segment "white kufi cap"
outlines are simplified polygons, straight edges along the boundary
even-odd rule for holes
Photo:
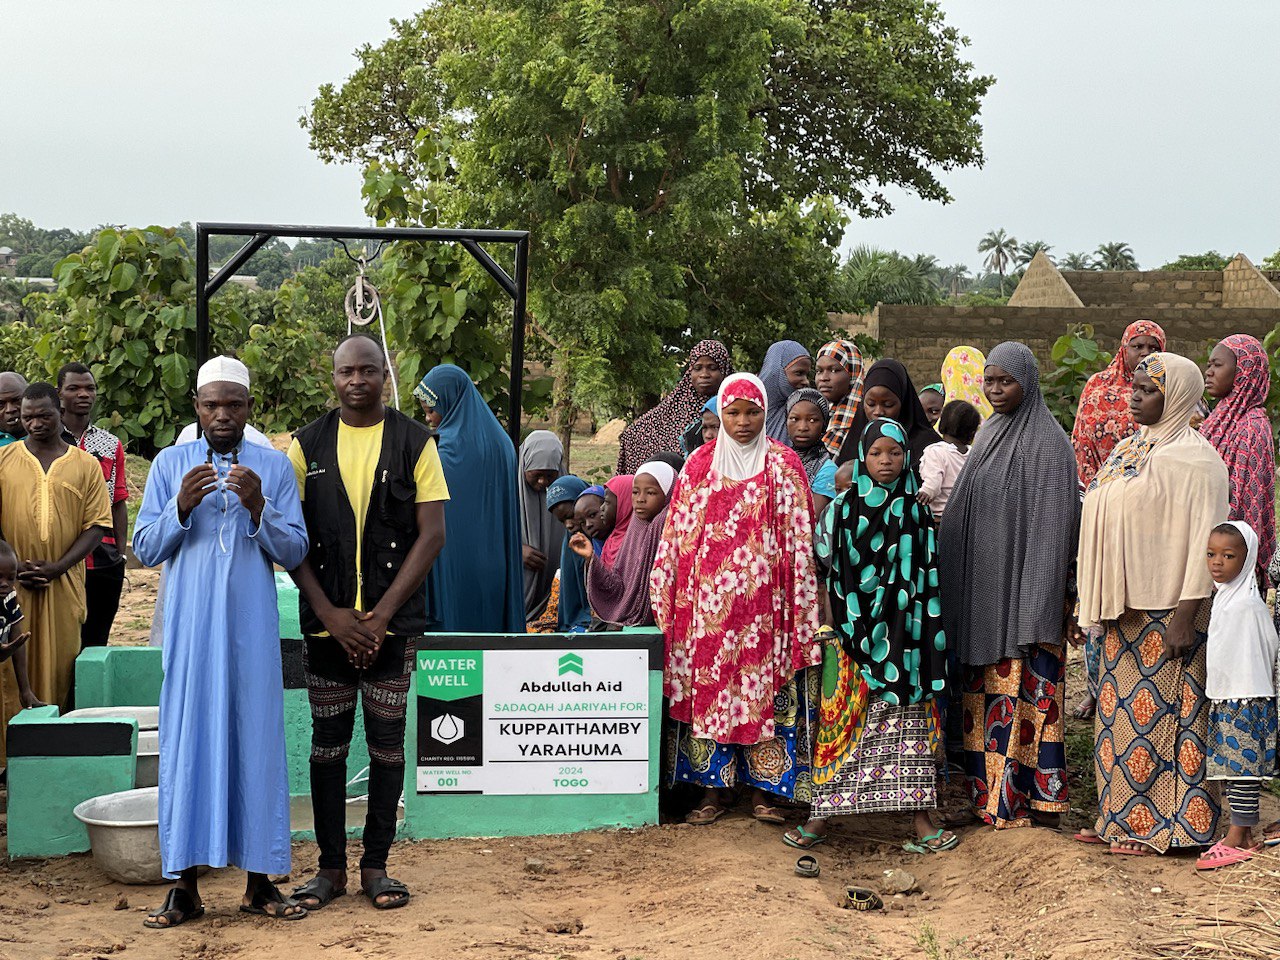
[[[219,382],[225,382],[237,384],[249,389],[250,385],[250,376],[247,367],[239,360],[231,357],[218,355],[208,360],[199,370],[196,384],[197,390],[210,383]]]

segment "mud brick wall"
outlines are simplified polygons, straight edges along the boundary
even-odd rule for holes
[[[1060,271],[1062,277],[1086,307],[1144,306],[1153,310],[1212,309],[1223,305],[1224,293],[1223,273],[1216,271]]]
[[[1114,351],[1127,324],[1139,319],[1152,319],[1161,324],[1169,339],[1168,349],[1200,361],[1214,342],[1231,333],[1249,333],[1261,339],[1280,322],[1280,309],[1236,308],[1194,306],[1156,311],[1144,306],[1062,308],[1001,306],[975,307],[894,305],[880,304],[865,331],[885,342],[886,355],[902,360],[918,385],[936,380],[948,350],[959,344],[971,344],[986,352],[1003,340],[1018,340],[1028,345],[1036,355],[1044,372],[1051,367],[1051,347],[1071,323],[1092,324],[1096,337],[1107,350]]]

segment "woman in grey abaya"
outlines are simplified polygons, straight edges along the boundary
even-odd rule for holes
[[[564,527],[545,507],[545,494],[547,487],[564,473],[563,445],[553,432],[545,430],[535,430],[529,434],[520,448],[518,488],[520,495],[525,612],[527,621],[537,620],[545,612],[559,564]]]
[[[1074,455],[1067,435],[1048,410],[1040,391],[1038,367],[1031,351],[1021,343],[1005,342],[988,354],[982,387],[995,412],[982,427],[953,490],[940,530],[939,567],[945,633],[959,660],[966,774],[976,814],[997,829],[1038,824],[1053,826],[1068,808],[1063,728],[1066,604],[1078,538],[1080,495]]]

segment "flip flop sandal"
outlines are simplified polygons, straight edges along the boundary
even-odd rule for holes
[[[801,857],[796,861],[795,872],[798,876],[805,878],[817,878],[820,874],[820,867],[814,856],[806,855]]]
[[[785,824],[786,820],[784,816],[773,806],[765,804],[756,804],[753,809],[753,816],[756,821],[763,823],[777,825]]]
[[[728,812],[728,807],[708,803],[697,808],[686,816],[685,822],[691,825],[709,825],[714,823]],[[711,812],[704,816],[707,811]]]
[[[1260,846],[1249,848],[1239,848],[1228,846],[1220,840],[1215,844],[1196,861],[1196,870],[1212,870],[1245,862],[1252,858],[1254,854],[1261,850]]]
[[[1156,852],[1152,849],[1144,844],[1136,848],[1132,848],[1121,846],[1120,843],[1112,843],[1109,848],[1110,855],[1137,856],[1153,856]]]
[[[152,929],[166,929],[178,926],[190,920],[198,919],[204,916],[205,912],[203,905],[197,905],[189,892],[181,888],[173,887],[169,891],[162,907],[148,914],[143,922],[145,927]],[[163,917],[166,922],[158,922]]]
[[[924,837],[904,843],[902,848],[907,852],[917,854],[934,854],[951,850],[959,845],[959,837],[953,834],[945,840],[942,839],[945,832],[945,828],[940,828],[934,832]],[[939,841],[936,845],[932,841]]]
[[[1269,848],[1273,847],[1280,846],[1280,833],[1268,838],[1266,835],[1268,831],[1280,830],[1280,821],[1275,821],[1263,828],[1264,839],[1262,841],[1262,845]]]
[[[326,877],[318,875],[305,883],[295,888],[292,893],[292,898],[296,901],[306,897],[318,901],[313,905],[301,904],[306,910],[313,911],[321,909],[336,899],[346,894],[346,888],[337,889],[333,883]]]
[[[239,911],[244,913],[268,917],[273,920],[290,921],[305,919],[308,913],[307,909],[293,900],[283,896],[275,885],[268,882],[259,886],[254,892],[249,904],[240,903]],[[285,910],[290,907],[297,908],[293,913],[286,913]],[[267,909],[270,904],[280,905],[272,910]]]
[[[1073,835],[1073,839],[1079,843],[1091,845],[1108,845],[1108,841],[1105,840],[1100,836],[1096,834],[1086,834],[1082,832],[1078,832]]]
[[[845,908],[862,911],[879,910],[883,908],[883,902],[880,896],[870,889],[853,886],[846,886],[845,891]]]
[[[405,906],[409,902],[411,895],[409,890],[403,882],[385,876],[374,878],[367,888],[362,891],[369,899],[375,908],[381,910],[393,909]],[[389,894],[395,895],[394,899],[379,903],[378,897]]]
[[[801,836],[807,842],[803,843],[792,839],[789,833],[784,833],[781,838],[785,844],[793,848],[803,850],[811,849],[826,842],[827,838],[825,835],[812,834],[801,826],[794,828]]]

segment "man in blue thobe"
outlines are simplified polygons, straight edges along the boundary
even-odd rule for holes
[[[204,915],[195,877],[198,866],[239,866],[249,873],[241,910],[279,919],[302,919],[307,911],[281,895],[267,875],[290,872],[290,830],[278,613],[273,564],[292,570],[306,557],[308,541],[292,467],[284,453],[244,442],[244,426],[252,410],[248,371],[237,359],[216,357],[200,368],[195,405],[204,436],[198,442],[162,449],[151,467],[133,538],[134,553],[145,566],[165,563],[164,677],[160,706],[159,834],[164,875],[177,880],[162,908],[147,916],[146,926],[165,929]]]

